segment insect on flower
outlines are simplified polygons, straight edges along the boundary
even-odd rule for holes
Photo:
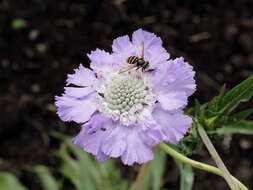
[[[143,73],[148,67],[149,66],[149,62],[144,60],[144,43],[143,41],[141,42],[140,57],[136,56],[129,56],[126,60],[127,63],[130,64],[130,65],[120,70],[119,73],[122,73],[130,70],[134,68],[136,68],[137,71],[140,68],[142,68]]]
[[[67,78],[67,87],[64,88],[64,93],[60,96],[56,96],[57,115],[64,121],[72,121],[83,124],[78,135],[72,139],[73,143],[85,151],[94,155],[98,161],[103,162],[110,158],[121,158],[122,162],[127,165],[132,165],[135,163],[141,164],[153,159],[152,147],[156,146],[159,142],[168,141],[172,143],[177,143],[185,134],[192,123],[192,119],[183,113],[183,109],[187,104],[187,98],[195,91],[196,87],[194,77],[195,73],[192,68],[183,58],[169,59],[170,55],[162,45],[162,40],[154,34],[140,29],[132,33],[132,38],[126,35],[117,38],[113,40],[112,49],[112,53],[97,49],[88,54],[91,69],[86,68],[82,65],[75,69],[73,74],[69,74]],[[143,72],[134,68],[142,68]],[[150,70],[154,70],[154,72],[146,72]],[[68,86],[71,84],[76,86]]]

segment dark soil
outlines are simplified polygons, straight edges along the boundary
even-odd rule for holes
[[[253,73],[253,0],[243,0],[196,1],[188,0],[181,1],[173,0],[128,0],[101,1],[95,0],[84,1],[72,0],[34,0],[28,1],[0,0],[0,106],[1,110],[0,123],[0,170],[8,170],[20,175],[23,182],[31,189],[39,189],[38,181],[32,175],[19,173],[23,165],[30,165],[43,164],[54,168],[57,164],[52,152],[58,147],[58,142],[49,136],[49,131],[54,130],[61,131],[67,134],[75,134],[78,130],[74,128],[66,129],[55,113],[54,102],[54,96],[62,94],[67,72],[71,73],[75,67],[82,63],[88,66],[88,61],[86,54],[98,47],[110,51],[112,40],[118,36],[132,33],[135,29],[142,28],[154,32],[163,39],[165,47],[171,52],[172,56],[184,56],[194,67],[197,73],[198,90],[192,98],[197,98],[202,102],[206,101],[218,93],[219,87],[226,82],[229,88],[237,84]],[[253,162],[253,137],[236,135],[233,140],[229,152],[219,150],[232,173],[244,182],[249,188],[253,188]],[[194,189],[227,189],[225,182],[219,177],[199,171]],[[173,177],[168,179],[166,188],[176,188],[178,178]],[[19,18],[24,19],[27,24],[23,27],[15,27],[13,23]],[[199,158],[208,163],[209,157],[206,152]]]

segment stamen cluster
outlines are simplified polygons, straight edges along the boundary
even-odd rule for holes
[[[107,81],[103,86],[103,93],[99,92],[102,97],[101,102],[103,112],[114,120],[120,120],[122,124],[127,125],[133,124],[136,121],[138,113],[140,113],[143,109],[145,107],[152,104],[154,101],[153,95],[146,81],[145,82],[145,77],[141,76],[137,71],[133,71],[122,74],[115,74],[107,80]]]

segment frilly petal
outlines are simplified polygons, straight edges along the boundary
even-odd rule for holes
[[[142,42],[144,46],[144,59],[147,61],[149,61],[149,69],[155,69],[159,64],[163,64],[170,58],[170,54],[163,48],[162,44],[162,40],[153,33],[148,32],[141,29],[135,31],[132,36],[132,41],[134,46],[138,47],[140,53],[141,47]]]
[[[69,74],[67,80],[67,85],[71,84],[78,85],[76,86],[96,87],[98,83],[98,81],[93,71],[84,67],[81,63],[79,67],[80,68],[73,70],[76,72],[73,74]]]
[[[114,56],[109,53],[104,51],[105,50],[96,49],[95,51],[91,51],[91,53],[87,55],[91,61],[90,66],[95,72],[96,73],[98,78],[103,78],[109,74],[114,71],[119,70],[120,66],[120,64],[115,61]]]
[[[148,32],[141,29],[139,29],[134,32],[133,33],[132,37],[132,41],[134,45],[139,46],[143,41],[145,45],[145,49],[146,47],[147,49],[153,46],[162,46],[162,41],[160,37],[158,37],[153,33]]]
[[[123,36],[119,37],[114,40],[113,41],[112,49],[113,51],[114,58],[121,68],[124,67],[128,66],[127,65],[126,59],[130,56],[136,56],[138,51],[138,48],[133,45],[130,40],[128,35]]]
[[[188,116],[184,115],[181,111],[173,112],[166,111],[161,108],[162,107],[158,107],[154,110],[153,114],[155,119],[159,125],[162,131],[166,137],[164,140],[172,143],[175,144],[184,137],[189,127],[190,128],[192,124],[192,119]]]
[[[124,164],[128,165],[132,165],[135,163],[141,164],[149,161],[153,159],[153,154],[151,149],[150,148],[140,136],[136,131],[131,131],[128,135],[126,141],[127,141],[126,143],[127,145],[126,150],[121,157],[122,160]]]
[[[74,98],[65,94],[62,96],[57,96],[55,97],[56,101],[55,103],[57,107],[57,113],[62,120],[65,121],[74,121],[78,123],[82,123],[88,121],[93,113],[97,110],[98,106],[94,99],[95,99],[95,94],[93,93],[91,94],[90,94],[84,98],[80,99]]]
[[[117,38],[113,40],[112,49],[114,53],[125,53],[123,52],[128,51],[134,48],[134,47],[131,42],[128,35],[124,35],[126,36],[122,36]]]
[[[157,126],[154,126],[148,130],[142,132],[141,135],[141,136],[147,145],[151,147],[155,146],[159,143],[163,141],[166,137],[162,131],[159,125],[155,125]]]
[[[108,160],[109,156],[105,155],[100,149],[98,153],[96,156],[96,160],[98,160],[98,161],[103,163],[104,162]]]
[[[153,76],[153,81],[155,90],[167,92],[172,91],[181,91],[185,92],[187,96],[191,96],[196,89],[195,79],[194,81],[195,72],[193,71],[193,67],[186,62],[184,60],[182,57],[173,60],[167,61],[169,62],[163,65],[160,65],[157,71]]]
[[[117,126],[106,138],[103,142],[102,149],[103,152],[107,155],[111,157],[116,157],[114,158],[121,156],[122,154],[125,150],[127,145],[126,143],[127,131],[127,127]]]
[[[97,156],[97,159],[105,161],[107,157],[101,150],[101,146],[104,139],[109,135],[111,130],[112,130],[112,124],[111,120],[98,113],[97,113],[92,116],[92,117],[90,121],[82,126],[82,128],[80,132],[77,136],[72,139],[72,142],[77,145],[77,146],[94,155]]]
[[[180,109],[184,108],[187,104],[187,96],[185,92],[175,91],[170,91],[172,92],[168,92],[167,94],[163,92],[160,92],[157,97],[157,98],[163,109],[172,111],[173,110]]]
[[[64,90],[65,90],[64,93],[69,96],[75,98],[82,98],[86,96],[95,91],[94,87],[79,87],[81,88],[73,87],[65,87]]]

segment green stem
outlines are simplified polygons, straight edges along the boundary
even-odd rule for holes
[[[231,190],[239,190],[239,188],[237,184],[235,183],[234,182],[227,168],[223,162],[215,148],[210,139],[203,128],[200,124],[197,124],[197,128],[200,136],[206,147],[212,158],[215,162],[216,163],[218,168],[220,169],[223,174],[223,176],[225,180],[228,184]]]
[[[222,172],[217,168],[213,166],[196,161],[189,158],[183,155],[172,148],[166,144],[165,143],[161,143],[157,145],[168,154],[184,163],[188,164],[196,168],[198,168],[202,170],[207,171],[220,176],[223,177],[224,177]],[[231,175],[232,178],[234,182],[235,183],[239,186],[241,190],[247,190],[249,189],[236,178]]]

